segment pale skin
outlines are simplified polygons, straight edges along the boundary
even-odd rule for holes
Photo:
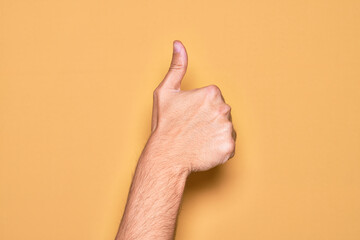
[[[182,80],[186,72],[188,61],[186,49],[180,41],[176,40],[174,44],[172,61],[168,72],[163,80],[154,91],[151,134],[139,158],[128,197],[126,206],[116,238],[117,240],[150,239],[165,240],[174,239],[177,217],[186,181],[190,173],[198,171],[205,171],[224,163],[234,155],[236,135],[231,121],[230,106],[226,104],[218,87],[213,85],[188,91],[180,90]]]

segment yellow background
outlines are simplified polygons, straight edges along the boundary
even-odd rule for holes
[[[114,239],[121,218],[136,162],[150,132],[152,91],[163,78],[169,66],[172,52],[172,41],[179,38],[186,46],[189,56],[188,72],[183,82],[183,90],[215,84],[220,87],[226,100],[232,107],[232,115],[238,138],[235,157],[221,167],[191,176],[186,187],[178,226],[177,239],[236,239],[247,240],[270,239],[338,239],[360,239],[360,1],[288,1],[203,1],[158,1],[78,0],[54,1],[0,0],[0,239]]]

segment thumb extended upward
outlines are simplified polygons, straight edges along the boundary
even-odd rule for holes
[[[176,90],[180,90],[181,82],[186,72],[188,61],[187,53],[185,48],[183,44],[178,40],[173,41],[173,52],[171,64],[168,72],[163,80],[161,84],[164,88]]]

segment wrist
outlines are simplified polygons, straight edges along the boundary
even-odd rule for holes
[[[189,161],[183,158],[183,154],[178,151],[174,150],[174,144],[172,141],[171,137],[167,136],[166,135],[155,130],[151,135],[140,157],[139,161],[144,162],[148,165],[162,172],[166,171],[180,176],[188,176],[191,172],[191,166],[189,163]]]
[[[181,164],[177,164],[170,158],[168,154],[164,152],[162,148],[152,142],[148,142],[141,155],[138,162],[136,172],[134,178],[134,182],[140,182],[142,179],[152,184],[150,185],[155,189],[164,189],[168,188],[174,192],[174,196],[181,198],[184,190],[187,178],[190,173],[189,169]],[[136,183],[131,186],[137,188]]]

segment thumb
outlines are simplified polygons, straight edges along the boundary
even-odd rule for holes
[[[180,90],[180,88],[181,82],[186,72],[188,60],[187,53],[185,48],[182,43],[178,40],[173,41],[173,52],[171,64],[169,70],[161,84],[166,88],[171,89]]]

